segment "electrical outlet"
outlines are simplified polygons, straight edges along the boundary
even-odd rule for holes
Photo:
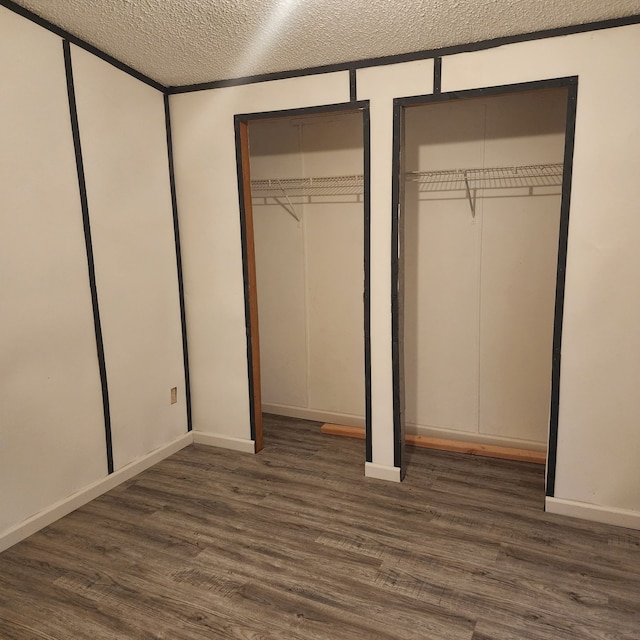
[[[177,403],[177,387],[173,387],[172,389],[171,387],[170,397],[171,395],[171,404],[173,404]]]

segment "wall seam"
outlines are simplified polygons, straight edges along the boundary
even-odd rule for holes
[[[106,453],[108,474],[112,474],[114,470],[112,436],[108,384],[97,288],[95,270],[87,192],[78,118],[70,44],[68,40],[63,40],[63,49],[71,125],[75,153],[78,183],[83,222],[89,281],[92,303],[98,362],[102,392]]]
[[[434,58],[433,94],[441,94],[442,74],[442,57],[438,56]]]
[[[181,323],[185,392],[185,397],[187,421],[187,432],[193,431],[192,418],[190,376],[186,314],[181,244],[175,174],[169,96],[165,93],[163,97],[164,101],[165,119],[167,145],[169,177],[172,207],[176,262]]]
[[[303,289],[304,305],[305,327],[305,390],[306,408],[310,410],[311,406],[310,398],[311,396],[310,389],[311,367],[311,348],[310,339],[311,335],[310,326],[309,301],[309,275],[308,252],[308,221],[304,204],[301,204],[301,219],[299,223],[302,236],[303,268],[304,272],[304,285]],[[302,177],[306,177],[306,169],[304,153],[304,126],[301,122],[298,126],[298,152],[300,160]]]

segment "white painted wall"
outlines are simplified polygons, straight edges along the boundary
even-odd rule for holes
[[[480,245],[480,213],[473,219],[464,193],[419,194],[417,182],[407,182],[403,207],[405,222],[404,270],[405,308],[404,339],[406,418],[408,430],[426,435],[425,430],[438,428],[464,432],[478,432],[478,328]],[[406,123],[403,151],[407,171],[424,171],[483,166],[485,107],[475,101],[408,108],[405,113]]]
[[[280,407],[308,407],[307,300],[307,283],[304,224],[304,207],[298,198],[293,199],[300,222],[296,221],[285,208],[288,204],[286,198],[282,197],[283,206],[274,203],[273,199],[254,199],[254,223],[260,345],[262,400],[267,409],[276,410],[273,405]],[[252,178],[295,178],[303,175],[303,160],[300,151],[300,130],[287,119],[257,121],[249,125],[250,165]]]
[[[61,40],[0,6],[0,73],[3,87],[0,102],[0,285],[1,293],[0,360],[0,536],[11,527],[107,474],[102,400],[88,274]]]
[[[372,425],[372,464],[366,466],[366,474],[400,481],[400,469],[394,466],[393,425],[393,378],[391,336],[391,233],[393,146],[393,98],[431,93],[433,89],[433,60],[425,60],[400,64],[361,69],[357,71],[357,99],[370,101],[371,155],[370,177],[371,181],[371,292],[370,307],[371,311]]]
[[[184,377],[175,252],[162,94],[73,46],[73,62],[78,106],[109,387],[116,473],[108,477],[102,398],[82,216],[61,38],[0,6],[0,66],[3,88],[0,103],[0,259],[2,314],[0,329],[0,549],[7,547],[187,443],[184,392]],[[179,403],[171,407],[169,389],[179,388]]]
[[[640,52],[640,26],[628,27],[521,43],[443,58],[442,88],[444,92],[577,75],[580,79],[566,293],[556,498],[574,504],[640,513],[639,474],[640,441],[637,384],[640,377],[640,339],[636,330],[640,319],[640,303],[634,294],[640,270],[636,241],[635,171],[640,159],[640,125],[636,116],[640,87],[634,66]],[[184,222],[188,308],[193,360],[194,408],[200,428],[247,438],[249,433],[245,332],[232,114],[347,101],[347,73],[305,77],[173,97],[180,204]],[[390,232],[393,98],[430,93],[432,89],[432,61],[357,70],[357,98],[371,100],[372,206],[372,328],[373,465],[367,473],[399,478],[393,459],[390,288]]]
[[[349,100],[349,81],[347,71],[171,96],[171,107],[182,241],[193,403],[194,429],[220,438],[250,440],[250,428],[244,295],[234,127],[234,114],[270,111],[344,102]]]
[[[640,123],[637,117],[640,88],[635,67],[640,51],[640,28],[636,25],[609,30],[506,46],[481,52],[452,56],[443,60],[443,91],[504,84],[578,74],[579,82],[563,337],[556,498],[574,503],[640,512],[640,428],[640,405],[637,389],[640,378],[640,299],[635,294],[640,276],[640,258],[636,238],[640,229],[635,191],[636,169],[640,162]]]
[[[85,170],[105,353],[114,445],[114,467],[118,469],[186,432],[186,411],[181,328],[173,222],[168,167],[164,106],[162,94],[83,50],[73,46],[72,55],[79,123]],[[178,403],[170,405],[170,389],[178,388]]]
[[[330,196],[321,194],[313,197],[290,197],[300,223],[272,198],[254,198],[254,219],[258,286],[263,404],[266,411],[347,424],[364,424],[363,242],[364,228],[364,207],[357,195]],[[250,129],[251,167],[253,179],[363,175],[362,115],[357,113],[252,122]],[[279,199],[287,205],[284,196]]]
[[[405,198],[406,239],[405,258],[405,344],[406,418],[409,431],[424,435],[468,439],[480,442],[545,449],[548,437],[552,346],[561,188],[491,190],[478,192],[474,218],[464,191],[419,192],[416,182],[409,182]],[[459,168],[505,167],[563,161],[567,95],[564,89],[433,104],[406,109],[405,157],[407,171],[426,171]]]
[[[340,422],[365,424],[364,335],[364,204],[355,197],[313,198],[305,208],[308,297],[309,374],[309,406],[327,412],[333,418],[344,416]],[[363,117],[360,112],[326,119],[312,120],[302,128],[302,144],[304,175],[308,177],[326,177],[340,175],[362,175],[364,171],[363,138]]]

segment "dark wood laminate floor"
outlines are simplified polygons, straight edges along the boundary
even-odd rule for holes
[[[136,639],[346,640],[377,639],[489,640],[640,639],[640,533],[543,514],[543,469],[535,465],[415,449],[410,451],[409,475],[401,485],[363,478],[364,442],[320,435],[318,423],[267,416],[265,422],[266,450],[255,456],[200,446],[189,447],[0,555],[0,636],[3,640]]]

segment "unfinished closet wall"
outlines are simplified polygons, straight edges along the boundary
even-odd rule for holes
[[[405,370],[407,431],[427,435],[537,449],[546,448],[549,415],[552,345],[567,94],[563,88],[431,104],[405,109],[405,168],[408,173],[405,195]],[[454,174],[449,170],[469,170]]]
[[[304,116],[277,120],[257,120],[250,123],[250,142],[260,337],[263,409],[273,413],[347,424],[364,424],[363,248],[364,236],[364,212],[361,182],[363,171],[362,114],[354,113]],[[316,178],[339,177],[343,179],[312,185]],[[345,187],[343,176],[359,176],[350,181],[359,187]]]

